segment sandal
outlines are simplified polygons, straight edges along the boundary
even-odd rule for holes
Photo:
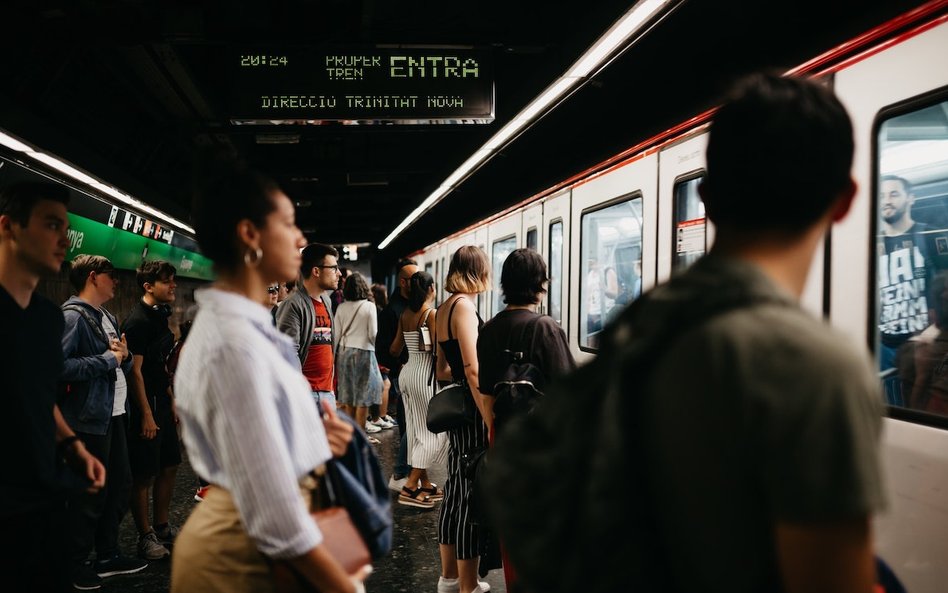
[[[415,490],[412,490],[406,487],[403,487],[398,498],[398,503],[408,506],[412,506],[425,509],[432,509],[435,505],[434,501],[420,488]]]
[[[438,488],[437,484],[433,483],[428,487],[419,487],[419,490],[428,494],[428,495],[431,500],[436,502],[444,499],[444,493],[443,489]]]

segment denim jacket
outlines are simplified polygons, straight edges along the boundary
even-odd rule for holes
[[[64,418],[73,430],[86,433],[100,435],[106,434],[111,419],[115,393],[115,381],[117,369],[117,359],[109,350],[109,344],[102,341],[80,313],[70,310],[64,310],[65,327],[62,339],[62,347],[65,361],[61,381],[69,384],[69,390],[59,396],[58,402]],[[98,310],[74,295],[63,304],[74,304],[87,309],[101,323],[102,313],[107,314],[114,327],[119,328],[118,323],[114,316],[104,309]],[[130,353],[121,366],[122,373],[131,370],[132,358]]]

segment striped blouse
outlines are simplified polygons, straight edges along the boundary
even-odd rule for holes
[[[174,385],[182,435],[194,471],[203,478],[230,491],[245,526],[260,551],[273,558],[290,558],[302,555],[323,541],[322,536],[309,516],[299,492],[298,479],[332,456],[321,420],[312,399],[308,383],[300,372],[296,349],[291,340],[273,327],[269,311],[261,304],[234,293],[208,288],[197,292],[198,313],[181,354]]]

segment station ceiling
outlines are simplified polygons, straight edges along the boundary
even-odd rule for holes
[[[212,144],[228,147],[276,178],[298,205],[297,219],[310,241],[377,244],[455,169],[579,57],[633,2],[609,0],[573,2],[486,0],[461,2],[421,0],[155,1],[6,1],[0,63],[0,126],[182,220],[187,220],[192,160],[199,147]],[[858,0],[774,2],[725,0],[686,0],[635,45],[465,181],[374,258],[381,266],[538,192],[715,105],[720,93],[735,77],[760,67],[790,68],[922,3],[918,2]],[[402,44],[473,46],[491,54],[495,80],[495,121],[489,125],[236,126],[222,92],[230,72],[209,58],[228,48],[251,43],[261,47]],[[258,134],[300,134],[296,144],[260,144]]]

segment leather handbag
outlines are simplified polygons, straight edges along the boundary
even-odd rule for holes
[[[310,515],[323,535],[322,544],[348,574],[353,574],[363,566],[371,563],[371,555],[361,534],[344,506],[331,506],[332,488],[327,482],[328,479],[325,474],[318,479],[318,484],[312,492],[313,510]],[[318,589],[302,576],[288,561],[274,560],[271,564],[273,582],[277,593],[318,593]]]
[[[455,383],[434,394],[428,405],[426,419],[427,429],[435,434],[463,427],[474,423],[476,415],[475,405],[472,394],[466,383]]]

